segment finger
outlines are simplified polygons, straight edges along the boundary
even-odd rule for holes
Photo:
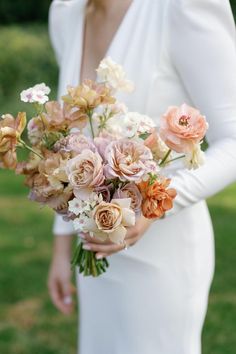
[[[99,244],[103,244],[108,245],[113,243],[108,239],[104,241],[95,237],[90,236],[88,233],[83,233],[81,234],[80,235],[81,239],[86,242],[91,243]]]
[[[83,249],[95,252],[106,253],[104,254],[110,253],[117,252],[125,248],[123,244],[99,244],[91,243],[87,243],[83,245]]]
[[[74,291],[74,289],[73,285],[69,282],[62,282],[61,285],[61,292],[62,296],[61,296],[63,304],[63,312],[66,314],[68,314],[72,312],[74,305],[72,295]]]
[[[65,282],[61,283],[61,281],[57,280],[52,280],[49,284],[49,290],[52,300],[53,303],[58,310],[65,314],[70,314],[73,309],[73,303],[71,295],[72,295],[71,287],[64,283]]]
[[[138,232],[136,228],[135,227],[131,227],[133,228],[128,229],[127,233],[125,237],[125,240],[129,240],[135,238],[139,237],[138,236]]]
[[[86,242],[99,244],[106,245],[111,245],[112,243],[109,239],[105,240],[105,241],[97,239],[99,238],[88,236],[90,235],[84,235],[86,236],[82,237],[82,242]]]
[[[95,257],[96,255],[96,259],[98,259],[98,260],[106,258],[114,254],[115,253],[96,253]]]

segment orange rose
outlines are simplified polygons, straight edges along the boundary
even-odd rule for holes
[[[149,181],[145,181],[141,182],[138,186],[142,195],[143,199],[142,206],[142,212],[144,216],[149,219],[160,218],[164,215],[166,211],[171,209],[173,206],[173,200],[177,194],[175,189],[166,189],[169,185],[171,180],[163,178],[161,181],[156,181],[150,186]]]

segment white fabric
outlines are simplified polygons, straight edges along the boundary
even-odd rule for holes
[[[154,223],[143,238],[133,247],[110,258],[110,270],[99,279],[86,279],[79,276],[80,322],[80,354],[92,354],[96,353],[111,354],[199,354],[201,350],[200,338],[202,325],[205,315],[208,293],[214,266],[214,251],[212,225],[204,199],[217,192],[236,180],[236,68],[235,27],[228,0],[134,0],[131,5],[106,54],[124,66],[129,78],[135,82],[136,89],[133,95],[119,97],[128,104],[129,109],[150,115],[158,123],[161,116],[169,105],[179,105],[184,102],[197,107],[205,114],[210,125],[207,138],[210,146],[207,152],[207,163],[195,172],[185,170],[180,161],[166,171],[173,179],[172,185],[176,188],[178,193],[173,210],[168,213],[168,217]],[[69,1],[53,0],[50,13],[50,33],[60,67],[59,96],[65,92],[67,84],[78,84],[81,59],[85,0],[73,0]],[[72,227],[57,216],[53,231],[58,235],[72,232]]]

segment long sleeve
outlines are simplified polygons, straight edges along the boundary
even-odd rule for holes
[[[177,73],[182,81],[193,103],[206,117],[209,123],[209,129],[207,137],[209,147],[206,153],[206,164],[196,171],[189,171],[182,168],[173,174],[172,186],[177,190],[178,195],[175,201],[175,208],[167,215],[171,215],[182,209],[200,201],[216,193],[236,180],[236,61],[235,28],[233,18],[228,0],[170,0],[168,39],[170,57]]]
[[[49,17],[49,33],[51,41],[57,60],[59,66],[61,65],[65,46],[66,43],[67,29],[68,28],[67,23],[69,16],[68,10],[71,8],[72,1],[60,0],[54,0],[50,6]],[[72,222],[68,222],[64,221],[62,215],[55,214],[53,229],[53,233],[58,236],[63,235],[69,235],[75,233]]]
[[[68,10],[70,9],[71,1],[63,0],[53,0],[53,1],[50,7],[49,14],[49,34],[50,38],[56,57],[59,67],[61,64],[64,50],[66,41],[67,32]]]

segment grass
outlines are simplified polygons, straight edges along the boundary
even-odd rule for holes
[[[0,171],[0,248],[1,252],[0,261],[0,354],[75,354],[76,348],[77,319],[75,314],[71,317],[65,317],[56,311],[50,301],[46,285],[47,274],[50,261],[52,244],[51,227],[53,216],[51,212],[47,209],[40,210],[39,206],[27,200],[27,190],[22,185],[23,181],[21,177],[15,177],[13,173],[5,171]],[[210,296],[208,312],[203,335],[203,354],[235,354],[236,342],[236,279],[234,270],[236,254],[236,184],[209,200],[210,211],[213,219],[216,237],[216,272]],[[33,51],[34,65],[28,60],[28,69],[17,69],[16,83],[12,84],[13,90],[9,93],[4,87],[1,80],[8,80],[4,77],[0,78],[0,112],[17,110],[18,104],[15,99],[18,95],[21,88],[28,87],[24,85],[34,83],[34,69],[28,77],[29,68],[37,67],[37,81],[45,81],[55,88],[56,67],[49,45],[45,27],[36,26],[20,27],[14,26],[4,30],[4,35],[9,39],[24,36],[24,50]],[[14,52],[18,53],[18,61],[22,52],[18,42],[15,38],[5,50],[13,51],[6,54],[1,47],[1,31],[0,36],[0,65],[6,67],[12,56],[16,60]],[[37,53],[46,53],[48,59],[37,64]],[[15,71],[15,65],[22,68],[22,63],[9,63]]]

